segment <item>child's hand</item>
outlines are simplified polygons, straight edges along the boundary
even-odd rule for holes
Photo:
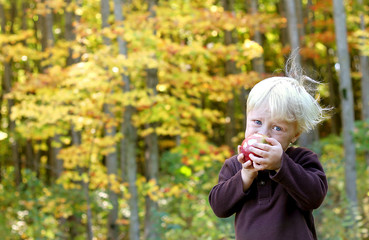
[[[250,151],[255,154],[250,154],[250,159],[253,160],[253,167],[258,170],[274,170],[278,172],[281,166],[281,162],[283,151],[283,149],[281,145],[276,139],[272,138],[268,138],[265,140],[267,140],[269,144],[257,143],[253,144],[251,148],[250,146]]]
[[[241,153],[241,147],[239,144],[237,149],[238,151],[238,153],[237,160],[242,164],[243,168],[247,169],[251,169],[255,168],[253,166],[253,162],[248,160],[248,161],[245,162],[245,157],[243,153]]]
[[[258,174],[258,169],[255,168],[253,162],[249,160],[245,162],[244,161],[244,154],[239,152],[241,147],[239,144],[238,149],[238,153],[237,160],[242,164],[242,168],[241,175],[243,183],[243,188],[245,192],[251,185],[253,181],[256,177]]]

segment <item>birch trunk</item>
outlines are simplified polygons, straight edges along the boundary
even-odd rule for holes
[[[285,0],[284,3],[285,3],[287,20],[288,26],[288,32],[289,40],[291,47],[291,52],[300,48],[300,35],[299,24],[299,20],[296,13],[297,11],[296,4],[296,0]],[[299,145],[304,146],[308,146],[312,145],[313,141],[317,139],[317,132],[313,131],[309,132],[305,132],[301,134],[298,141]],[[302,62],[301,57],[299,53],[297,53],[296,56],[296,63],[300,66],[302,66]],[[301,6],[301,3],[299,3],[299,6]],[[301,29],[303,27],[301,26],[300,26]]]
[[[284,3],[285,3],[287,20],[288,30],[289,41],[291,46],[291,50],[294,50],[300,48],[300,38],[298,28],[298,20],[296,12],[296,7],[295,0],[285,0]],[[301,57],[299,53],[296,57],[296,63],[300,65],[301,67]]]
[[[348,49],[347,34],[346,19],[346,15],[343,0],[333,0],[334,12],[334,17],[337,51],[339,63],[339,72],[340,86],[339,86],[342,109],[343,131],[345,158],[345,191],[350,204],[351,209],[349,210],[351,214],[355,213],[358,205],[356,179],[356,155],[355,144],[353,136],[354,124],[354,109],[353,92],[351,78],[350,59]]]

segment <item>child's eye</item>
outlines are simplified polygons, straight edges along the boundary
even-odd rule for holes
[[[282,128],[278,126],[274,126],[273,129],[277,131],[281,131],[282,129]]]
[[[254,122],[258,125],[262,125],[262,122],[259,120],[254,120]]]

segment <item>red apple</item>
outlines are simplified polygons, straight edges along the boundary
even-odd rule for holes
[[[252,161],[249,156],[251,152],[250,150],[250,146],[257,142],[259,143],[263,143],[267,144],[268,143],[266,140],[267,136],[265,135],[256,133],[256,134],[251,135],[245,139],[243,141],[240,148],[240,153],[243,153],[244,156],[242,164],[249,160]],[[255,154],[253,154],[256,156],[259,156]]]

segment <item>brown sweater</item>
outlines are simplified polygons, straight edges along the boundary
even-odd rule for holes
[[[260,171],[250,188],[244,193],[241,176],[241,165],[234,156],[226,160],[219,174],[218,184],[211,191],[209,197],[209,202],[215,214],[219,217],[224,218],[236,214],[235,221],[236,240],[245,240],[249,239],[256,240],[282,240],[306,240],[317,239],[312,211],[320,206],[323,201],[327,191],[328,186],[325,174],[316,154],[309,150],[304,148],[296,148],[290,147],[283,153],[282,160],[282,165],[279,172],[271,171]]]

